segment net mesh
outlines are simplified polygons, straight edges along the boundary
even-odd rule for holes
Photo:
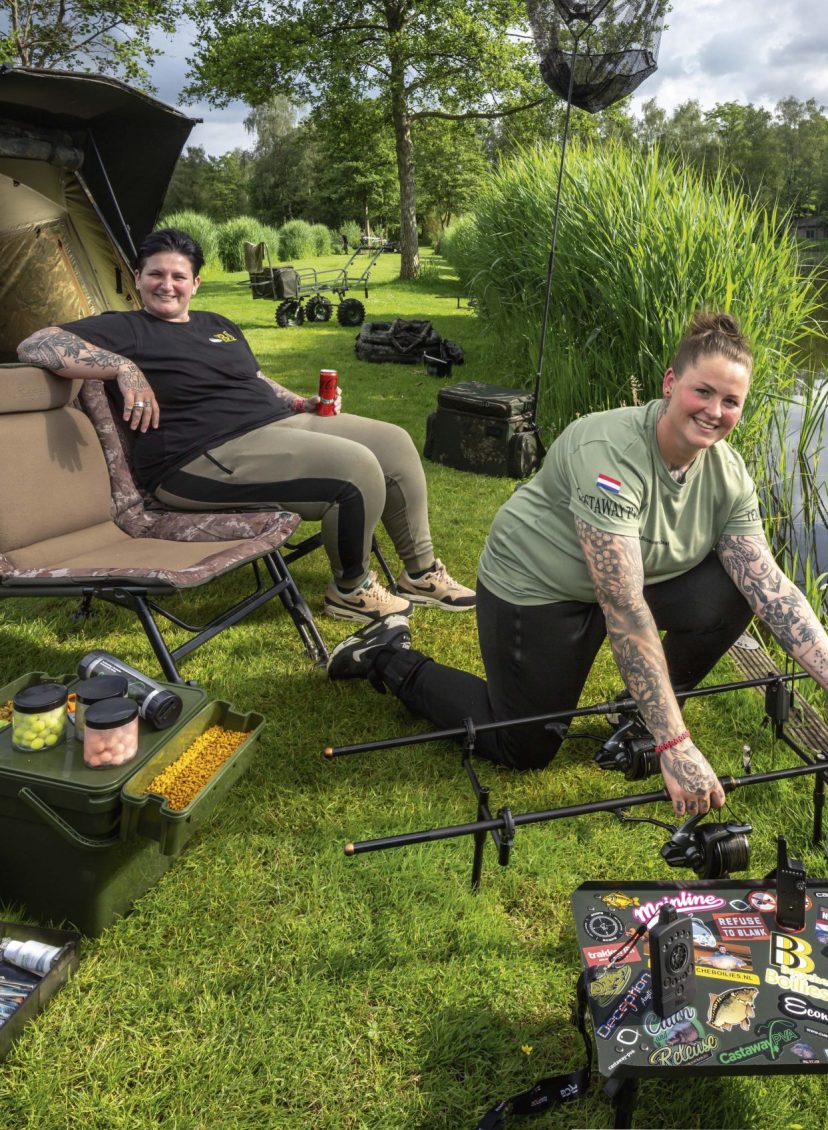
[[[540,70],[546,84],[566,100],[571,88],[571,104],[592,113],[602,110],[630,94],[657,69],[657,59],[667,0],[527,0],[527,12],[540,59]]]

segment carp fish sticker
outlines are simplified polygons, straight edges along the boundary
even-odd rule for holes
[[[750,1030],[750,1021],[755,1015],[755,1000],[759,990],[756,988],[740,987],[728,989],[719,994],[709,994],[709,1004],[707,1022],[709,1026],[720,1031],[730,1031],[735,1025],[746,1031]]]
[[[641,904],[639,898],[622,892],[610,892],[603,896],[599,896],[600,901],[609,907],[624,909],[631,907],[637,907]]]

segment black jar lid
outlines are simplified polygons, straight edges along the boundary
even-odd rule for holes
[[[127,679],[121,675],[92,677],[78,683],[74,689],[78,700],[87,705],[106,699],[126,696],[128,685]]]
[[[61,684],[49,682],[22,689],[15,694],[13,701],[13,709],[22,713],[36,713],[47,712],[62,706],[66,703],[68,695],[67,688]]]
[[[138,704],[131,699],[121,698],[108,698],[92,704],[85,710],[84,721],[86,728],[106,730],[120,727],[130,722],[138,716]]]

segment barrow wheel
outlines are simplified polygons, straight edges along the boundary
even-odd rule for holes
[[[313,297],[307,302],[305,311],[308,322],[326,323],[331,319],[333,307],[331,301],[323,296],[319,295]]]
[[[340,304],[337,311],[337,318],[340,325],[348,327],[355,327],[361,325],[365,318],[365,307],[358,299],[345,299]]]
[[[293,300],[284,300],[277,308],[275,314],[276,324],[281,328],[285,328],[291,326],[300,326],[304,323],[305,317],[305,312],[300,302]]]

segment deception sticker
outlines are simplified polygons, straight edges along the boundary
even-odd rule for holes
[[[608,1039],[616,1029],[630,1019],[629,1014],[640,1012],[648,1006],[652,1000],[652,987],[650,973],[644,970],[629,987],[623,997],[617,1003],[613,1011],[595,1029],[597,1035],[604,1039]]]

